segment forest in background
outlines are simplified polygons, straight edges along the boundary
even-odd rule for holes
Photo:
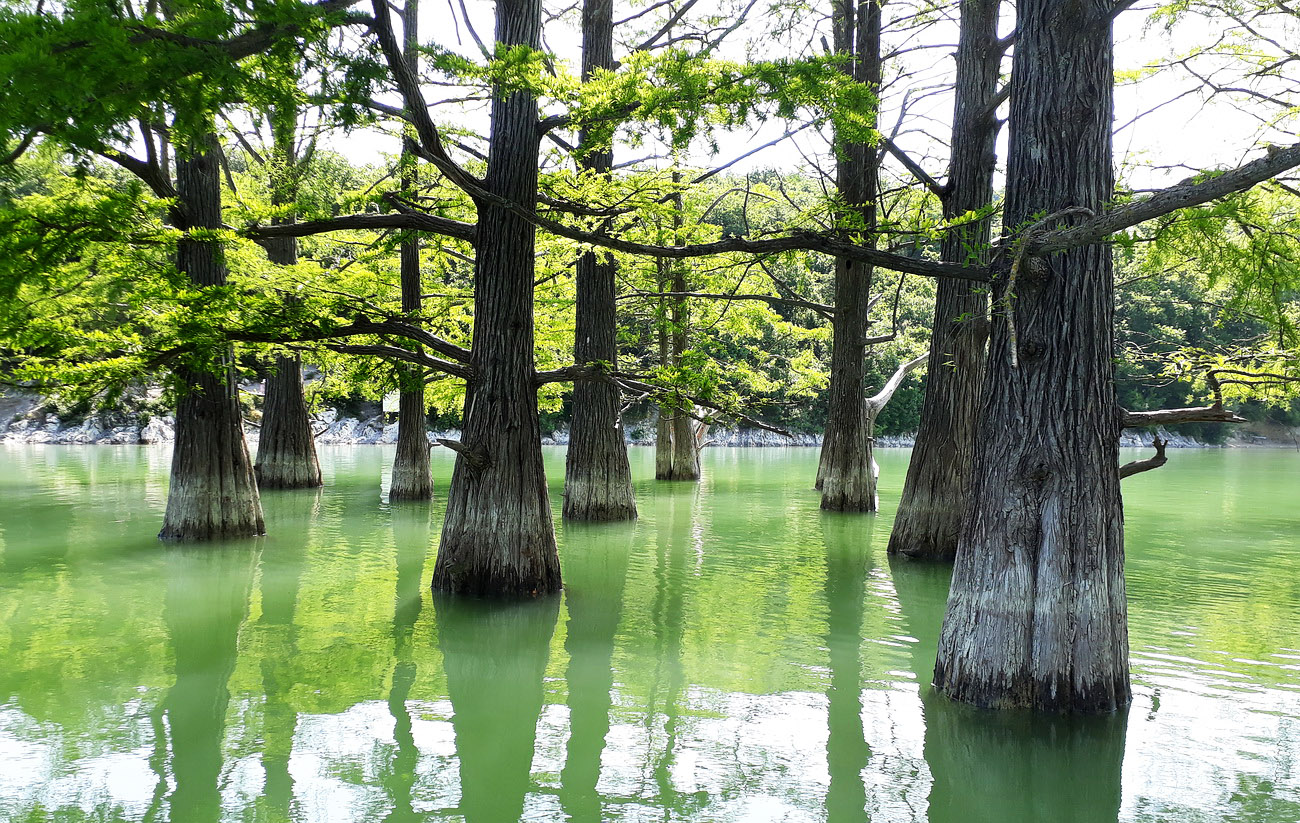
[[[746,262],[693,265],[687,277],[691,290],[717,296],[695,301],[698,312],[688,329],[693,368],[712,382],[710,396],[743,400],[754,415],[791,432],[818,434],[824,431],[831,342],[825,317],[814,309],[782,301],[782,284],[824,306],[833,303],[830,257],[807,255],[766,263],[771,273]],[[1194,364],[1212,357],[1232,357],[1248,345],[1277,336],[1278,319],[1260,316],[1240,281],[1190,267],[1165,275],[1168,256],[1136,247],[1118,256],[1117,386],[1122,406],[1137,410],[1193,405],[1201,395]],[[75,379],[43,385],[15,367],[34,368],[42,351],[38,344],[7,356],[10,391],[48,393],[42,409],[72,423],[92,414],[169,415],[171,400],[141,390],[162,386],[147,373],[99,375],[95,359],[76,364]],[[699,232],[710,237],[742,237],[754,212],[724,198],[730,192],[785,201],[765,214],[760,230],[787,224],[793,215],[816,207],[821,194],[812,178],[776,170],[758,170],[745,175],[722,173],[695,191]],[[5,208],[35,210],[101,186],[122,197],[140,197],[132,177],[117,166],[90,157],[75,165],[53,144],[0,168],[0,197]],[[299,255],[327,272],[343,271],[339,288],[381,307],[397,293],[397,232],[360,231],[304,239]],[[935,303],[932,280],[905,277],[879,283],[884,298],[873,310],[871,325],[894,337],[868,349],[867,386],[882,386],[897,365],[925,351]],[[387,361],[360,362],[355,358],[315,348],[308,359],[320,370],[308,383],[311,408],[363,415],[397,387],[397,370]],[[70,299],[88,274],[81,261],[60,272],[48,286],[64,292],[49,316],[13,303],[10,330],[19,339],[49,339],[72,328],[100,339],[112,335],[124,316],[103,312],[106,292],[92,289]],[[387,169],[353,163],[337,152],[322,150],[306,165],[299,202],[303,219],[333,217],[344,205],[381,204]],[[663,318],[662,298],[654,298],[654,274],[625,266],[620,322],[620,360],[635,371],[654,367],[653,329]],[[225,191],[226,223],[246,226],[270,213],[269,197],[256,160],[237,144],[230,146]],[[570,271],[552,271],[540,298],[554,308],[539,315],[539,347],[559,364],[573,334],[574,282]],[[471,271],[452,249],[426,249],[424,266],[440,275],[441,314],[468,329]],[[885,436],[916,433],[920,421],[925,367],[909,377],[877,418],[877,432]],[[1288,391],[1244,395],[1233,407],[1245,420],[1277,427],[1300,427],[1300,399]],[[459,428],[462,422],[463,382],[449,379],[428,387],[429,426],[441,430]],[[120,276],[129,277],[135,266],[167,267],[168,255],[156,247],[143,253],[128,240],[115,249],[99,243],[93,267],[123,266]],[[543,433],[568,428],[572,387],[557,383],[541,402]],[[1224,443],[1232,427],[1192,422],[1169,427],[1205,443]],[[239,360],[244,380],[266,380],[269,361],[253,350]],[[642,401],[626,409],[625,423],[654,423],[654,403]],[[260,418],[261,397],[244,394],[245,413]],[[560,245],[552,254],[573,257],[575,250]],[[50,347],[61,359],[68,350]]]

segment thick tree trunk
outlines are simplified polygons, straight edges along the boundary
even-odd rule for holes
[[[419,369],[402,365],[399,369],[399,404],[397,445],[389,494],[389,500],[429,500],[433,493],[427,427],[423,376]],[[409,317],[417,316],[422,304],[420,257],[420,242],[417,234],[411,233],[402,243],[400,249],[400,276],[403,313]],[[418,74],[418,0],[406,0],[403,17],[406,62],[413,74]],[[412,197],[416,186],[415,156],[404,150],[402,158],[404,190]]]
[[[533,356],[534,229],[527,220],[500,206],[485,201],[479,205],[475,269],[475,316],[471,360],[475,375],[467,390],[464,433],[449,493],[447,512],[433,578],[434,591],[499,596],[535,596],[560,590],[561,577],[542,460]],[[492,194],[530,209],[535,206],[540,135],[535,97],[528,92],[494,95],[488,167],[484,185]],[[499,0],[497,7],[497,42],[539,48],[540,4],[538,0]]]
[[[273,372],[267,377],[262,423],[258,445],[255,471],[259,487],[287,489],[312,488],[322,485],[322,478],[304,392],[300,357],[276,356]]]
[[[430,444],[427,433],[424,389],[421,382],[419,388],[401,390],[399,397],[398,439],[389,494],[389,500],[427,500],[432,497],[433,487],[430,463]],[[402,367],[402,377],[404,381],[420,381],[418,371]]]
[[[939,279],[930,347],[930,361],[920,422],[888,551],[919,559],[951,562],[955,554],[972,464],[987,334],[987,298],[984,289],[966,281]],[[952,151],[943,215],[950,220],[986,206],[992,201],[998,125],[991,104],[997,92],[1002,51],[997,35],[998,13],[1002,0],[968,0],[961,5],[961,30],[957,52],[956,94]],[[949,262],[987,262],[991,220],[986,219],[949,232],[942,243],[941,258]]]
[[[323,484],[303,384],[300,357],[276,356],[271,373],[266,382],[262,420],[255,467],[255,474],[260,488],[314,488]],[[297,186],[294,143],[297,127],[297,112],[292,106],[287,107],[272,114],[274,168],[272,172],[272,202],[276,205],[292,204]],[[268,259],[276,265],[295,265],[298,261],[297,238],[274,238],[265,242]],[[273,219],[273,224],[294,223],[294,216]]]
[[[176,370],[183,394],[177,406],[175,439],[167,504],[160,539],[180,541],[246,537],[263,533],[264,527],[260,502],[244,435],[231,352],[218,356],[214,371]],[[211,135],[186,158],[177,159],[177,189],[190,222],[189,228],[216,229],[221,227],[221,200],[216,135]],[[184,238],[178,244],[178,268],[200,287],[225,285],[227,271],[219,242]]]
[[[1119,425],[1113,383],[1113,273],[1109,247],[1094,244],[1047,257],[1021,259],[1014,242],[1007,251],[1012,272],[995,283],[995,307],[969,507],[963,525],[935,671],[935,687],[952,698],[983,706],[1090,712],[1114,710],[1130,702],[1122,519],[1117,452]],[[1012,82],[1006,226],[1013,237],[1034,222],[1066,209],[1104,210],[1112,197],[1111,130],[1113,85],[1111,23],[1113,4],[1107,0],[1081,0],[1066,7],[1051,0],[1020,0]]]
[[[573,388],[572,420],[566,462],[563,516],[568,519],[606,521],[635,519],[637,513],[620,413],[620,394],[617,386],[606,381],[577,381]],[[616,365],[618,353],[617,347],[615,262],[610,255],[585,252],[577,263],[577,293],[574,355],[576,364],[599,362]],[[613,0],[586,0],[583,21],[583,79],[587,80],[595,69],[613,69]],[[608,174],[612,166],[612,149],[587,154],[579,160],[584,168],[599,174]],[[579,138],[580,151],[587,148],[589,136],[585,131]]]
[[[819,463],[817,486],[822,492],[821,509],[841,511],[874,511],[876,507],[875,479],[870,452],[871,442],[870,424],[864,400],[866,326],[872,275],[872,267],[845,259],[835,260],[835,309],[827,423]],[[855,79],[879,88],[881,79],[880,39],[881,13],[876,0],[839,0],[834,7],[834,30],[836,52],[854,58],[847,69]],[[858,217],[864,230],[862,242],[874,245],[879,165],[875,149],[862,143],[847,143],[837,138],[837,189],[849,209]]]
[[[300,357],[276,356],[274,371],[267,379],[261,431],[258,446],[255,470],[259,487],[291,489],[316,487],[323,484],[304,392]]]

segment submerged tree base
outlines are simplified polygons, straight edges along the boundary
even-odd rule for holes
[[[503,529],[487,534],[471,534],[465,531],[444,530],[432,583],[433,593],[504,599],[532,598],[558,593],[562,588],[560,565],[553,535],[525,534],[516,529]]]
[[[231,371],[223,374],[183,372],[182,376],[192,388],[177,404],[177,426],[164,524],[158,538],[170,541],[194,541],[250,537],[265,533],[262,510],[242,427]]]
[[[631,487],[627,484],[587,479],[576,479],[566,477],[563,517],[567,520],[602,522],[629,521],[637,519],[638,511]]]

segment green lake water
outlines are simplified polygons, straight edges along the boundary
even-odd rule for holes
[[[1134,703],[1125,714],[1086,720],[975,712],[934,697],[929,686],[949,571],[890,559],[884,551],[909,452],[883,449],[881,515],[823,515],[811,486],[817,453],[808,449],[708,449],[701,484],[655,483],[650,449],[632,450],[641,518],[634,524],[578,526],[558,520],[564,452],[546,454],[566,588],[564,596],[513,606],[434,600],[428,590],[451,463],[445,450],[434,450],[438,500],[431,505],[388,505],[384,493],[393,451],[379,447],[323,448],[324,490],[264,494],[267,537],[233,544],[174,549],[155,540],[164,509],[169,452],[157,447],[0,447],[0,821],[482,821],[1037,821],[1300,821],[1300,453],[1293,451],[1172,451],[1166,468],[1125,480]]]

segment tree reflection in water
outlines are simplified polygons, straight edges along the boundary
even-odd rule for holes
[[[440,648],[443,656],[460,767],[461,799],[459,809],[467,823],[500,823],[519,819],[529,787],[537,724],[543,700],[542,686],[561,599],[559,594],[530,601],[511,603],[434,596],[433,602]]]
[[[221,818],[221,779],[226,712],[230,696],[228,684],[236,663],[239,632],[248,614],[250,593],[256,566],[257,550],[251,545],[167,547],[164,619],[175,662],[175,683],[165,698],[164,707],[170,741],[170,762],[174,788],[168,798],[169,820],[190,823],[214,823]]]
[[[830,779],[826,800],[827,823],[855,823],[864,819],[867,797],[862,774],[872,754],[865,737],[862,719],[861,645],[866,577],[875,517],[821,512],[820,516],[826,555],[825,596],[828,616],[826,640],[829,662],[827,761]]]
[[[575,823],[596,823],[602,820],[602,802],[597,789],[601,768],[601,759],[609,729],[614,677],[611,665],[622,606],[629,557],[634,545],[636,523],[591,524],[565,520],[561,558],[565,589],[564,600],[568,616],[565,645],[569,660],[566,676],[568,688],[569,734],[559,796],[564,813]]]

